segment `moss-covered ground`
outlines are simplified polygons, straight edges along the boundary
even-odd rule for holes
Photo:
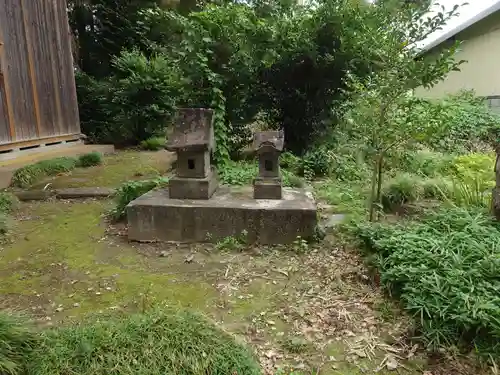
[[[381,367],[378,373],[421,374],[428,369],[439,375],[419,349],[408,343],[405,333],[408,329],[408,321],[393,304],[384,298],[355,251],[337,246],[335,238],[329,236],[317,246],[299,244],[285,248],[264,248],[228,249],[232,241],[213,245],[138,244],[127,242],[124,225],[107,223],[105,216],[113,203],[108,200],[24,202],[13,220],[11,231],[0,248],[0,309],[27,310],[42,326],[68,323],[79,320],[90,313],[106,314],[113,311],[142,311],[159,303],[174,307],[186,307],[205,314],[227,329],[250,342],[258,354],[265,374],[318,374],[327,375],[372,373]],[[112,186],[130,178],[148,167],[164,172],[169,164],[156,153],[141,153],[127,152],[107,158],[105,167],[92,168],[80,177],[92,186]],[[53,184],[66,183],[73,175],[56,177]]]
[[[170,168],[175,156],[171,153],[163,150],[155,152],[139,152],[134,150],[118,151],[114,155],[105,156],[103,165],[87,168],[78,168],[68,173],[46,179],[33,186],[32,189],[37,189],[44,188],[49,182],[51,188],[79,187],[115,187],[120,185],[123,181],[145,179],[150,178],[165,174]]]

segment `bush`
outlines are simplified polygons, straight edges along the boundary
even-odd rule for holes
[[[385,209],[392,209],[402,204],[414,202],[423,196],[422,180],[417,176],[407,173],[402,173],[391,179],[384,184],[382,188],[381,202]]]
[[[15,171],[11,182],[12,186],[27,188],[46,176],[53,176],[62,173],[68,172],[72,170],[77,166],[78,162],[77,158],[65,157],[58,158],[45,160],[20,168]]]
[[[0,374],[11,375],[25,375],[24,367],[26,355],[29,355],[32,349],[37,342],[35,334],[28,327],[20,318],[9,315],[5,313],[0,313]]]
[[[422,188],[423,198],[432,199],[436,199],[443,200],[452,199],[453,195],[453,182],[449,181],[446,179],[437,177],[432,179],[426,179],[422,181]]]
[[[101,153],[97,152],[92,152],[80,156],[78,159],[78,166],[81,167],[85,168],[93,166],[101,165],[103,161],[103,157]]]
[[[403,156],[396,167],[404,171],[411,173],[429,177],[435,177],[440,175],[447,174],[450,172],[453,162],[453,156],[450,155],[428,150],[417,150],[419,151],[408,152],[404,152]]]
[[[165,138],[159,137],[154,137],[141,141],[140,146],[143,150],[152,151],[157,151],[161,150],[165,148]]]
[[[397,225],[363,224],[358,226],[357,234],[364,242],[369,255],[368,259],[380,272],[382,284],[395,296],[400,297],[406,309],[414,315],[416,324],[429,348],[435,349],[443,345],[465,345],[467,349],[472,349],[473,345],[486,351],[500,353],[499,341],[500,337],[500,279],[497,274],[500,263],[500,225],[494,222],[488,213],[481,210],[454,208],[430,214],[423,221]]]
[[[302,171],[303,174],[306,178],[319,177],[328,175],[333,162],[334,158],[333,152],[329,150],[326,146],[322,146],[309,151],[303,156]]]
[[[477,179],[483,181],[488,184],[490,182],[495,180],[495,174],[494,170],[496,157],[493,153],[489,154],[477,153],[471,153],[458,156],[453,159],[452,171],[457,178],[462,180],[473,179]]]
[[[144,54],[136,51],[129,52],[125,51],[113,60],[114,75],[107,79],[98,81],[82,73],[77,74],[77,90],[79,95],[82,129],[94,142],[111,143],[118,145],[137,145],[142,141],[163,133],[174,113],[175,100],[180,98],[181,80],[177,66],[167,57],[161,54],[155,55],[148,59]]]
[[[143,195],[149,191],[154,189],[160,186],[164,186],[168,183],[168,179],[163,177],[152,180],[134,181],[129,181],[122,184],[117,190],[115,196],[115,208],[111,211],[111,216],[116,220],[123,218],[126,213],[126,207],[130,202]]]

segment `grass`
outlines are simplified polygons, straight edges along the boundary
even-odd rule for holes
[[[139,152],[134,150],[118,151],[112,155],[107,155],[104,159],[102,165],[89,168],[78,168],[68,173],[41,180],[32,187],[34,189],[41,189],[49,182],[53,188],[80,187],[118,187],[126,181],[152,179],[159,177],[167,173],[171,166],[172,161],[175,159],[171,154],[165,151],[153,152]]]
[[[0,374],[11,375],[24,374],[25,355],[31,351],[37,341],[36,336],[29,328],[25,321],[18,317],[4,313],[0,313]]]
[[[141,314],[137,314],[88,320],[83,324],[57,328],[42,332],[41,341],[29,354],[25,359],[27,369],[26,374],[46,375],[67,373],[97,375],[157,374],[194,375],[211,374],[215,375],[238,374],[258,375],[261,371],[251,351],[241,344],[236,343],[234,338],[213,325],[200,315],[182,311],[157,309]]]
[[[112,211],[112,217],[116,220],[122,219],[125,215],[126,206],[132,201],[144,194],[160,186],[164,186],[168,183],[168,179],[164,178],[157,178],[152,180],[132,181],[126,182],[121,185],[117,190],[115,196],[116,205]]]
[[[92,166],[98,165],[102,163],[102,154],[95,152],[82,155],[78,158],[68,157],[61,157],[45,160],[19,168],[14,173],[11,184],[16,187],[27,188],[38,182],[44,178],[60,174],[69,172],[78,167],[86,168]]]

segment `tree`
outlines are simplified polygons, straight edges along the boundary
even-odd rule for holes
[[[418,47],[423,40],[446,23],[449,19],[457,14],[458,6],[449,11],[442,11],[426,17],[426,10],[420,6],[411,4],[401,5],[392,0],[378,1],[365,16],[364,24],[366,28],[357,40],[360,45],[372,49],[372,55],[376,56],[371,65],[371,72],[364,78],[350,74],[349,79],[349,87],[354,93],[347,121],[368,147],[368,152],[372,160],[373,169],[370,198],[370,220],[374,220],[375,208],[380,204],[384,162],[384,158],[389,151],[396,147],[400,147],[412,140],[423,140],[440,130],[441,124],[437,122],[427,123],[420,120],[417,114],[424,112],[413,110],[415,106],[425,106],[425,101],[412,96],[412,90],[421,86],[428,88],[443,80],[450,71],[457,70],[463,61],[455,61],[454,56],[458,43],[433,55],[420,55]]]

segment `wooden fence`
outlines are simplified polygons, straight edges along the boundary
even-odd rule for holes
[[[80,138],[80,128],[74,76],[74,69],[71,48],[71,34],[68,22],[66,0],[0,0],[0,152],[38,146],[66,141],[76,140]]]

